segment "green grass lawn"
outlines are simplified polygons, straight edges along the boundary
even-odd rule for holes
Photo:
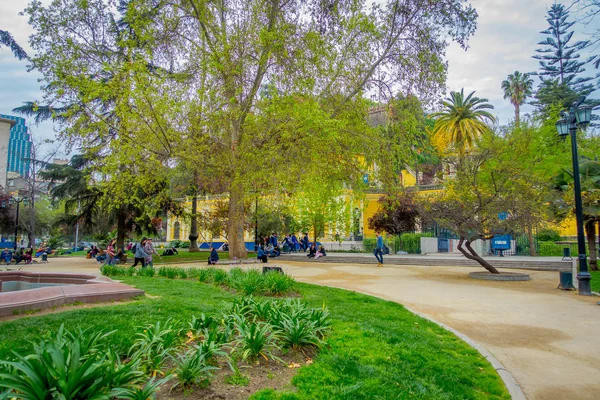
[[[333,320],[333,329],[327,338],[328,346],[324,348],[311,365],[302,367],[293,379],[297,392],[282,394],[267,390],[254,394],[252,399],[506,399],[510,397],[501,380],[489,363],[473,349],[455,336],[434,324],[412,314],[398,304],[347,291],[304,284],[296,285],[305,302],[314,307],[328,306]],[[165,320],[169,317],[186,320],[201,313],[210,314],[229,307],[235,295],[218,287],[190,280],[138,277],[124,277],[123,281],[142,289],[152,296],[135,301],[112,306],[76,310],[0,323],[0,359],[11,357],[11,351],[28,352],[32,347],[31,342],[55,330],[63,323],[68,328],[91,328],[95,331],[104,330],[117,330],[111,338],[114,345],[123,351],[131,346],[137,326]]]

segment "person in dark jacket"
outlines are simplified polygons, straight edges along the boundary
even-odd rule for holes
[[[267,263],[268,261],[267,253],[264,250],[262,246],[260,246],[257,253],[257,259],[264,263]]]
[[[208,264],[211,265],[216,265],[219,260],[219,256],[217,250],[213,247],[211,247],[211,251],[210,255],[208,259]]]
[[[303,246],[302,250],[305,252],[309,249],[309,242],[308,233],[304,233],[304,237],[303,237],[301,242]]]
[[[317,252],[315,244],[312,244],[309,249],[309,254],[308,252],[307,257],[312,258],[314,258],[316,256],[316,252]]]

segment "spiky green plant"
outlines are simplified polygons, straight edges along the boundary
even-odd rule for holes
[[[185,353],[172,358],[175,365],[173,372],[178,382],[173,386],[175,387],[179,385],[186,387],[197,384],[204,386],[207,385],[211,376],[211,372],[219,368],[207,364],[204,354],[196,350],[192,349]]]

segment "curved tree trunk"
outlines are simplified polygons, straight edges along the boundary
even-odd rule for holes
[[[190,246],[188,252],[200,252],[197,241],[199,236],[198,233],[197,209],[197,193],[194,193],[192,200],[192,205],[190,233],[188,237],[190,241]]]
[[[229,200],[228,229],[228,234],[229,254],[230,258],[237,258],[239,259],[247,257],[247,251],[245,246],[244,237],[244,189],[242,184],[237,179],[231,184]]]
[[[463,238],[461,238],[457,247],[460,252],[468,259],[476,261],[487,270],[491,273],[499,274],[499,271],[489,263],[486,261],[472,248],[470,240],[466,240]],[[467,250],[463,249],[463,242]]]
[[[596,242],[596,237],[595,226],[596,224],[594,220],[588,220],[585,224],[585,228],[588,245],[589,251],[589,264],[590,270],[598,271],[597,253]]]

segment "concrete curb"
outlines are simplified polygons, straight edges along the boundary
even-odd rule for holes
[[[526,396],[518,383],[512,375],[494,355],[490,353],[487,349],[459,331],[449,326],[408,307],[401,303],[381,297],[366,292],[328,285],[322,285],[309,282],[304,282],[311,284],[345,290],[379,298],[386,301],[391,301],[401,305],[410,312],[439,326],[455,335],[479,352],[494,368],[504,383],[510,395],[512,400],[527,400]]]

